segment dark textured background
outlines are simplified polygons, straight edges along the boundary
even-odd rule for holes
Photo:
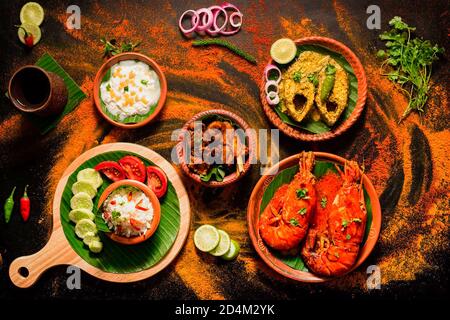
[[[379,76],[379,64],[373,57],[382,44],[377,39],[379,31],[365,28],[366,8],[373,1],[236,1],[244,14],[244,27],[239,34],[228,39],[255,55],[260,63],[254,67],[220,49],[193,49],[177,30],[177,18],[185,9],[212,5],[212,1],[39,1],[46,10],[41,43],[29,52],[18,41],[13,25],[19,23],[19,11],[25,1],[2,1],[0,7],[0,44],[0,90],[6,90],[8,78],[20,66],[33,63],[45,52],[50,52],[90,96],[93,77],[102,63],[99,38],[104,35],[143,40],[141,51],[153,57],[162,65],[168,79],[169,97],[161,115],[152,125],[130,132],[114,128],[105,123],[93,110],[91,97],[47,136],[40,136],[25,118],[16,111],[4,97],[0,98],[0,200],[2,204],[15,184],[22,191],[25,184],[29,183],[32,209],[30,222],[24,224],[17,209],[9,225],[0,218],[0,249],[4,262],[0,275],[0,298],[4,298],[125,299],[206,299],[210,298],[241,299],[298,299],[305,297],[380,298],[448,297],[449,204],[447,171],[449,162],[448,62],[444,57],[434,71],[433,78],[437,83],[433,90],[426,116],[421,121],[415,114],[398,126],[397,121],[406,103],[390,84]],[[168,159],[174,143],[170,141],[170,133],[199,111],[215,107],[225,108],[241,115],[255,128],[270,128],[259,103],[258,85],[271,42],[282,36],[297,38],[309,35],[329,36],[345,43],[359,56],[366,69],[369,85],[367,108],[361,119],[350,132],[331,142],[317,145],[305,144],[280,136],[280,154],[281,158],[308,149],[332,152],[365,163],[367,172],[379,193],[383,212],[383,224],[379,243],[366,263],[352,274],[326,284],[308,285],[281,278],[266,267],[253,250],[246,229],[246,205],[251,191],[259,176],[257,167],[236,186],[220,190],[208,190],[184,181],[190,195],[193,223],[191,230],[203,223],[213,223],[226,230],[242,244],[242,252],[237,261],[224,263],[199,254],[193,248],[191,235],[175,263],[153,278],[133,284],[113,284],[101,281],[82,273],[82,290],[69,291],[66,286],[65,267],[57,267],[46,272],[34,287],[25,290],[14,288],[8,277],[8,266],[14,258],[38,251],[47,241],[51,227],[51,204],[53,192],[62,170],[80,153],[100,143],[119,141],[135,142],[152,148]],[[448,49],[448,1],[378,1],[382,15],[382,30],[393,15],[400,15],[424,37]],[[82,30],[75,32],[66,30],[64,26],[66,6],[77,3],[82,9]],[[367,291],[365,270],[369,264],[380,264],[383,282],[381,290]]]

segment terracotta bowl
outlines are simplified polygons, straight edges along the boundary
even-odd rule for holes
[[[276,176],[276,172],[278,172],[298,164],[299,158],[299,154],[287,158],[270,168],[266,175],[260,179],[253,190],[248,204],[247,213],[247,219],[250,237],[254,247],[257,252],[267,265],[279,274],[297,281],[314,283],[327,281],[335,278],[329,278],[316,275],[312,273],[294,269],[285,264],[275,256],[272,253],[265,244],[259,233],[259,221],[261,200],[266,189]],[[381,225],[381,210],[379,200],[375,190],[371,182],[367,176],[363,174],[363,184],[371,201],[372,209],[372,223],[366,241],[360,249],[357,260],[352,269],[347,272],[348,273],[360,266],[367,258],[373,250],[379,236]],[[346,160],[343,158],[329,153],[319,152],[314,152],[316,160],[328,161],[343,165]]]
[[[146,194],[150,201],[152,205],[153,209],[153,219],[150,227],[145,234],[138,236],[130,237],[126,237],[118,235],[112,232],[105,234],[112,240],[122,244],[129,245],[137,244],[142,242],[150,238],[154,233],[158,227],[160,221],[160,217],[161,213],[160,203],[158,199],[152,190],[146,185],[140,182],[133,180],[122,180],[113,183],[106,188],[99,198],[98,207],[99,209],[103,204],[104,202],[111,193],[120,187],[130,186],[139,189]]]
[[[167,82],[164,74],[159,65],[152,59],[142,54],[134,52],[128,52],[113,56],[102,65],[96,75],[94,82],[94,102],[99,113],[110,123],[115,126],[126,129],[133,129],[145,126],[147,124],[157,117],[163,107],[166,100],[167,92]],[[115,121],[105,114],[101,106],[99,92],[101,82],[106,73],[111,67],[119,62],[126,60],[139,60],[149,65],[157,74],[160,82],[161,94],[155,110],[149,117],[142,121],[137,123],[126,124]]]
[[[176,148],[180,166],[184,173],[195,181],[207,187],[217,188],[218,187],[224,187],[233,183],[240,179],[249,171],[256,148],[256,140],[249,125],[240,117],[232,112],[220,109],[214,109],[212,110],[208,110],[197,114],[192,118],[183,126],[181,136],[180,134],[179,142]],[[249,154],[244,165],[244,171],[239,175],[235,173],[226,176],[221,182],[215,181],[205,182],[201,180],[200,175],[193,173],[188,167],[185,161],[184,156],[183,140],[184,138],[183,132],[186,132],[188,128],[193,122],[198,121],[209,115],[219,115],[230,119],[247,133],[248,140]]]
[[[362,113],[366,101],[367,91],[367,82],[364,69],[360,61],[354,53],[346,46],[340,42],[330,38],[322,37],[308,37],[295,40],[296,46],[307,45],[318,45],[340,54],[346,59],[353,69],[358,82],[358,96],[355,108],[349,118],[344,121],[327,132],[319,134],[314,134],[291,126],[283,122],[273,108],[267,103],[265,93],[265,78],[263,76],[260,86],[260,97],[264,111],[271,122],[275,126],[287,135],[295,139],[303,141],[325,141],[337,137],[346,131],[355,123]],[[267,64],[276,64],[271,58]]]

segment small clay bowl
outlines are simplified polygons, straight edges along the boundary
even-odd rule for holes
[[[367,95],[367,81],[364,69],[358,57],[346,46],[340,42],[330,38],[322,37],[306,37],[294,41],[297,46],[308,45],[314,45],[323,47],[340,54],[344,57],[353,69],[358,82],[358,96],[354,110],[348,118],[337,126],[333,127],[330,131],[319,134],[314,134],[298,128],[293,127],[283,122],[273,108],[266,102],[265,85],[266,81],[263,75],[260,87],[260,98],[264,111],[271,122],[275,126],[288,136],[298,140],[312,142],[324,141],[332,139],[340,135],[349,129],[359,118],[364,108]],[[276,64],[272,58],[267,64]]]
[[[297,270],[290,267],[281,261],[266,245],[260,235],[259,230],[259,221],[262,198],[266,189],[280,171],[289,168],[298,164],[299,158],[299,154],[289,157],[276,164],[267,171],[263,177],[258,181],[251,194],[247,208],[247,222],[249,234],[253,245],[256,251],[259,255],[269,267],[278,273],[286,277],[297,281],[313,283],[324,282],[342,276],[332,277],[323,277],[309,272]],[[370,199],[372,207],[372,222],[368,232],[367,239],[360,249],[358,255],[356,262],[347,274],[351,272],[361,265],[368,257],[376,245],[380,233],[382,216],[379,199],[375,189],[368,177],[363,174],[362,183]],[[341,165],[345,164],[345,159],[339,156],[333,154],[322,152],[314,152],[316,161],[326,161],[335,163]]]
[[[239,116],[229,111],[220,109],[213,109],[198,113],[187,122],[185,124],[182,129],[182,133],[180,135],[179,142],[176,147],[179,163],[182,170],[186,175],[195,181],[207,187],[216,188],[224,187],[233,183],[240,179],[249,171],[256,148],[256,139],[249,125]],[[206,182],[201,180],[200,175],[192,172],[188,167],[185,160],[183,144],[184,144],[184,133],[187,132],[188,128],[193,122],[198,121],[209,115],[218,115],[231,120],[247,133],[247,145],[249,149],[249,154],[244,165],[244,170],[238,176],[235,172],[226,176],[221,182],[213,181]]]
[[[142,54],[134,52],[128,52],[113,56],[102,65],[96,75],[94,82],[94,99],[95,105],[99,113],[110,123],[115,126],[126,129],[133,129],[142,127],[149,123],[158,116],[165,103],[167,94],[167,82],[164,73],[158,64],[152,59]],[[160,82],[161,94],[157,105],[153,113],[144,120],[140,122],[127,124],[118,122],[112,119],[102,110],[99,91],[102,80],[106,73],[111,67],[119,62],[125,60],[138,60],[143,62],[150,66],[157,74]]]
[[[160,221],[160,217],[161,213],[160,203],[158,199],[152,190],[146,185],[140,182],[133,180],[122,180],[113,183],[107,187],[101,195],[99,199],[98,205],[98,209],[100,209],[104,202],[112,192],[119,188],[128,186],[136,188],[144,192],[149,199],[152,205],[153,209],[153,219],[150,227],[145,234],[138,236],[130,237],[126,237],[118,235],[113,232],[107,233],[105,234],[112,240],[125,245],[132,245],[140,243],[150,238],[154,233],[158,227]]]
[[[66,105],[68,98],[68,92],[63,79],[55,73],[47,71],[37,66],[31,65],[26,65],[17,70],[10,79],[8,87],[8,95],[12,103],[16,108],[25,113],[32,114],[42,117],[52,116],[60,114]]]

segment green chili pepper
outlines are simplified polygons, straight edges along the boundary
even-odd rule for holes
[[[17,187],[14,187],[10,195],[6,200],[4,206],[4,214],[6,223],[8,223],[10,220],[14,206],[14,199],[13,199],[16,188]]]
[[[328,64],[325,69],[325,72],[326,76],[322,85],[321,90],[320,97],[322,101],[328,100],[327,99],[330,93],[334,86],[336,69],[333,65]]]

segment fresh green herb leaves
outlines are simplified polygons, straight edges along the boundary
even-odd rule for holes
[[[119,53],[136,51],[136,49],[140,44],[140,42],[134,43],[130,41],[127,40],[121,43],[118,43],[116,39],[107,40],[104,36],[100,41],[101,41],[104,46],[103,56],[108,58],[115,55],[119,54]]]
[[[213,167],[206,175],[200,175],[201,180],[205,182],[209,182],[212,179],[219,182],[223,181],[224,177],[225,177],[226,173],[221,165]],[[214,179],[213,177],[214,175]]]
[[[127,86],[124,87],[124,92],[128,92],[129,91],[129,87]]]
[[[342,227],[345,228],[349,225],[349,221],[345,219],[342,219]]]
[[[319,82],[318,75],[315,73],[311,73],[313,74],[309,74],[307,77],[308,80],[313,83],[313,84],[316,88],[319,84]]]
[[[356,222],[360,223],[363,221],[359,218],[354,218],[353,217],[352,222]]]
[[[325,208],[327,204],[327,199],[326,197],[322,197],[320,201],[320,204],[322,208]]]
[[[120,217],[121,216],[120,212],[116,211],[112,211],[111,216],[112,214],[112,219],[114,220]]]
[[[311,197],[307,196],[308,190],[307,188],[303,188],[301,189],[297,189],[296,191],[296,195],[298,199],[305,199],[305,200],[310,198]]]
[[[401,90],[408,96],[409,101],[408,105],[400,119],[400,122],[408,116],[413,111],[417,111],[421,115],[424,111],[424,107],[428,99],[428,92],[430,88],[431,69],[433,62],[439,59],[437,56],[445,51],[437,45],[432,45],[430,41],[412,37],[410,32],[415,31],[415,27],[411,27],[404,22],[400,17],[396,16],[389,23],[391,29],[381,34],[379,38],[385,42],[386,50],[378,50],[377,57],[384,59],[383,65],[388,65],[392,67],[391,71],[384,75],[391,81],[399,85]]]
[[[146,85],[148,84],[148,80],[141,80],[141,84]]]
[[[299,71],[295,71],[292,77],[293,80],[298,83],[299,82],[301,81],[301,72]]]
[[[298,212],[299,214],[303,216],[304,215],[307,213],[307,209],[305,208],[301,208]]]
[[[289,221],[290,225],[295,226],[293,227],[297,227],[299,224],[298,220],[294,218],[291,218]]]

